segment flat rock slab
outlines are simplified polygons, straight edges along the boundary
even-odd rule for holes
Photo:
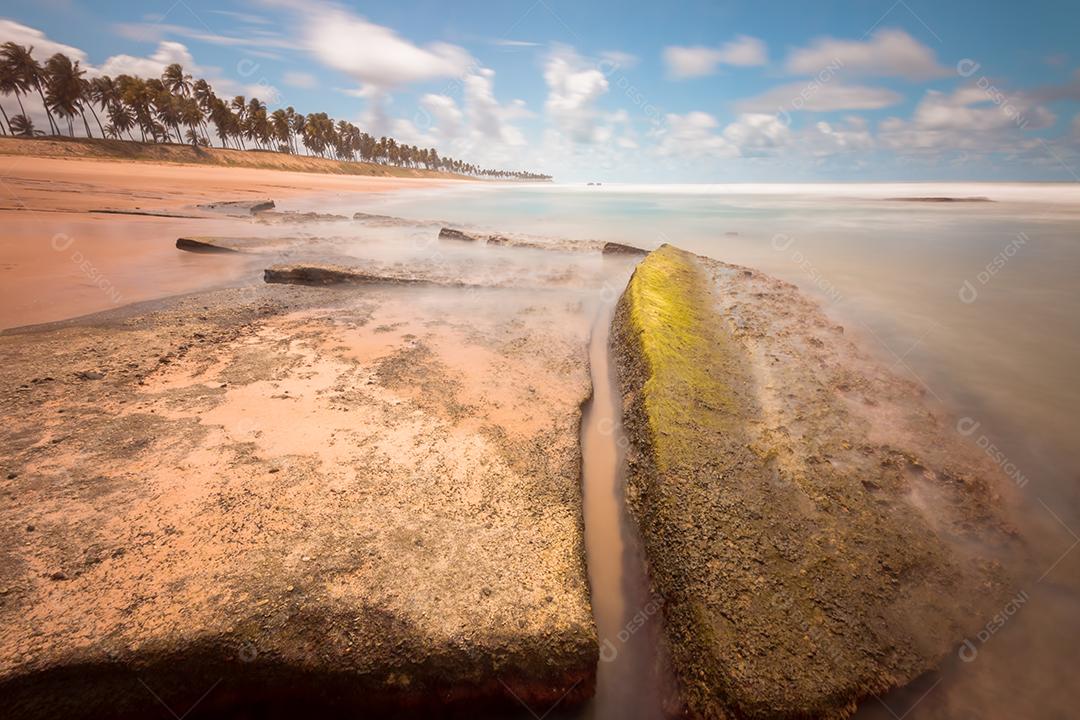
[[[470,242],[477,242],[481,239],[478,237],[453,228],[443,227],[440,231],[438,236],[440,240],[446,240]]]
[[[640,248],[624,244],[612,242],[605,242],[602,248],[603,255],[626,255],[643,256],[647,255],[650,251]]]
[[[199,209],[243,215],[254,215],[261,212],[273,210],[276,206],[273,200],[269,199],[262,200],[221,201],[203,204],[197,206]]]
[[[0,336],[0,393],[5,419],[0,438],[5,506],[0,525],[0,685],[5,718],[153,717],[168,707],[226,716],[272,707],[317,714],[323,705],[354,713],[394,710],[421,716],[448,707],[497,707],[526,714],[582,701],[591,694],[598,652],[584,564],[579,439],[580,406],[589,393],[585,317],[565,296],[500,292],[498,301],[453,289],[390,287],[333,297],[312,288],[271,285],[182,297],[151,311],[132,310],[51,329]]]
[[[304,263],[276,265],[266,269],[264,273],[264,281],[268,283],[278,283],[302,285],[394,284],[433,285],[463,286],[462,282],[442,281],[421,275],[386,269],[380,270],[368,270],[358,267],[328,264]]]
[[[918,387],[879,368],[862,354],[793,286],[746,269],[707,260],[665,245],[641,262],[618,305],[613,327],[613,345],[624,399],[625,425],[630,441],[628,487],[630,505],[639,522],[652,581],[662,600],[671,660],[685,711],[694,717],[847,717],[862,699],[906,683],[935,666],[1001,606],[1007,580],[991,557],[994,549],[1013,541],[996,514],[1000,471],[925,405]]]
[[[337,214],[297,211],[269,211],[257,213],[257,220],[262,223],[271,224],[300,224],[330,222],[341,222],[350,221],[349,217]]]

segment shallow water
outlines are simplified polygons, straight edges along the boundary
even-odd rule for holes
[[[657,661],[656,650],[661,629],[661,603],[650,594],[642,553],[635,530],[628,518],[623,498],[625,438],[621,428],[621,405],[610,355],[609,334],[615,298],[603,298],[596,309],[589,350],[593,395],[582,416],[583,482],[586,550],[593,608],[600,644],[600,662],[597,669],[596,695],[583,715],[591,720],[649,719],[662,715],[662,667]]]
[[[931,402],[958,418],[957,431],[969,436],[999,463],[1018,488],[1017,526],[1031,548],[1034,566],[1016,568],[1016,599],[942,667],[908,688],[863,703],[862,717],[1069,717],[1080,698],[1070,670],[1080,654],[1074,640],[1080,629],[1080,542],[1080,419],[1075,410],[1080,404],[1080,186],[1047,184],[977,185],[739,186],[644,187],[479,186],[381,197],[361,209],[413,218],[437,218],[496,231],[632,243],[649,249],[667,242],[728,262],[752,266],[800,286],[883,363],[922,386]],[[985,196],[994,202],[948,203],[897,202],[890,197]],[[343,197],[341,202],[355,208],[358,199]]]

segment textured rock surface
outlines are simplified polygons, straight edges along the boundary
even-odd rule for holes
[[[980,619],[992,615],[1004,592],[1004,577],[987,549],[1010,538],[994,512],[997,471],[926,407],[917,388],[867,361],[794,287],[749,270],[707,260],[665,245],[640,263],[617,309],[612,332],[631,447],[628,475],[630,503],[640,525],[653,584],[663,600],[671,658],[687,713],[704,717],[843,717],[854,711],[858,700],[910,681],[938,663]]]
[[[591,693],[598,651],[584,567],[578,436],[581,404],[589,393],[585,319],[565,297],[500,293],[498,301],[453,289],[372,286],[356,293],[277,284],[196,295],[49,328],[0,336],[0,397],[5,419],[0,435],[0,493],[0,694],[5,718],[159,717],[195,708],[199,717],[323,716],[323,705],[356,715],[385,708],[423,716],[449,704],[536,713],[582,700]]]
[[[471,242],[476,242],[478,238],[459,230],[451,228],[443,227],[440,231],[438,236],[440,240],[449,240]]]
[[[602,253],[606,255],[616,254],[633,255],[638,255],[642,256],[647,255],[649,251],[632,246],[613,242],[607,242],[603,244]]]

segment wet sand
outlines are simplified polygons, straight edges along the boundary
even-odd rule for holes
[[[58,320],[141,301],[221,286],[252,272],[252,266],[239,257],[226,261],[175,254],[175,238],[186,235],[267,235],[277,231],[246,218],[205,211],[196,206],[223,200],[287,199],[317,192],[331,194],[341,202],[348,198],[409,188],[438,187],[458,180],[342,176],[267,170],[124,162],[103,160],[0,156],[0,225],[5,229],[0,248],[0,329]],[[167,213],[194,217],[161,217],[92,212],[97,210]]]

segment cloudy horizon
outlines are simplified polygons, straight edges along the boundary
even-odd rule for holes
[[[141,6],[137,13],[123,4],[56,0],[45,4],[12,3],[0,15],[0,40],[32,46],[39,61],[58,51],[80,61],[89,74],[156,76],[171,62],[209,81],[219,95],[257,97],[273,108],[286,106],[348,120],[374,136],[385,135],[485,166],[546,172],[563,181],[654,182],[968,180],[1080,181],[1080,71],[1068,33],[1080,24],[1080,9],[1035,3],[1021,12],[1006,4],[960,3],[946,8],[926,2],[844,3],[843,7],[811,12],[792,4],[787,12],[690,4],[676,19],[653,7],[626,9],[539,0],[490,7],[467,2],[446,14],[425,1],[395,5],[274,0],[204,3],[194,0]]]

